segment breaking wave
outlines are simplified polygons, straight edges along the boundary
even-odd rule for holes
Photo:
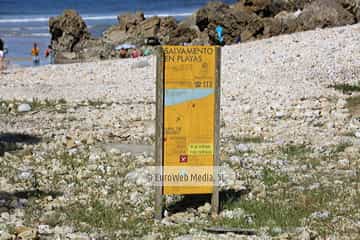
[[[50,16],[46,16],[48,17],[36,17],[16,18],[6,18],[0,19],[0,23],[21,23],[42,22],[46,22],[49,20]],[[168,16],[179,17],[184,17],[189,16],[193,13],[191,12],[184,12],[180,13],[153,13],[145,14],[145,17],[150,17],[155,16],[164,17]],[[99,20],[116,20],[118,16],[114,15],[104,15],[102,16],[84,16],[83,19],[86,20],[94,21]]]

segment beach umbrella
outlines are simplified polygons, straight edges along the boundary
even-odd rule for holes
[[[127,49],[136,48],[136,46],[132,44],[122,44],[117,46],[116,45],[115,50]]]

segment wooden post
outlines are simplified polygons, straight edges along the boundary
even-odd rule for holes
[[[218,183],[219,185],[218,176],[218,172],[217,168],[219,167],[220,163],[220,112],[221,90],[221,80],[220,82],[221,76],[221,48],[217,46],[216,51],[216,75],[215,98],[215,124],[214,139],[215,143],[214,152],[214,185],[212,197],[212,205],[211,214],[213,218],[217,218],[219,211],[219,190]]]
[[[156,176],[161,176],[163,171],[163,137],[164,105],[163,98],[164,94],[164,55],[163,50],[160,46],[157,50],[156,69],[156,124],[156,139],[155,150],[156,170],[155,172]],[[162,180],[161,184],[155,186],[155,220],[161,220],[163,216],[163,191]]]

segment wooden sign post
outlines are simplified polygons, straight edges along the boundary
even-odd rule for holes
[[[220,76],[221,54],[220,48],[211,46],[166,46],[158,50],[157,63],[157,103],[156,126],[156,149],[155,153],[157,168],[157,179],[161,179],[160,184],[156,185],[155,207],[156,219],[161,219],[163,215],[163,195],[212,194],[212,215],[216,217],[219,207],[218,176],[217,169],[219,158],[220,106]]]

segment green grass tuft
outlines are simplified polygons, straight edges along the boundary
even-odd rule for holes
[[[307,146],[303,144],[297,145],[292,144],[288,144],[280,148],[280,151],[286,156],[288,160],[303,160],[307,158],[308,158],[309,154],[312,153],[312,149]]]
[[[335,90],[342,91],[344,93],[360,92],[360,86],[358,85],[342,84],[333,84],[335,85],[330,85],[329,88],[334,88]]]
[[[261,136],[242,136],[240,137],[235,137],[234,140],[235,141],[238,143],[244,143],[244,144],[248,143],[252,143],[259,144],[264,142],[264,138]]]
[[[357,96],[353,97],[347,98],[347,101],[346,108],[348,108],[350,113],[354,115],[360,115],[360,96]]]
[[[275,185],[275,184],[280,182],[285,183],[289,182],[289,176],[284,174],[278,173],[275,172],[275,171],[268,168],[264,168],[262,173],[263,181],[266,186],[271,186]]]

